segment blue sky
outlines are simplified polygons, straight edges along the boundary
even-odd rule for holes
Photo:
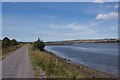
[[[2,37],[4,37],[6,36],[12,39],[13,38],[17,39],[19,41],[35,41],[38,37],[42,39],[44,41],[57,41],[64,40],[83,39],[91,39],[110,38],[117,38],[118,36],[118,3],[116,2],[104,2],[100,3],[94,2],[21,2],[17,3],[13,2],[5,3],[5,1],[2,5],[2,21],[3,25],[2,30]]]

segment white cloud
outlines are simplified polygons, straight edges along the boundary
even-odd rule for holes
[[[110,12],[112,13],[103,14],[101,13],[96,16],[95,20],[100,21],[107,20],[111,19],[116,18],[118,17],[118,13],[116,12]]]
[[[107,8],[116,8],[117,9],[119,5],[117,4],[115,5],[106,5]]]
[[[85,25],[79,24],[76,22],[72,22],[74,23],[63,24],[59,25],[55,25],[53,24],[48,26],[52,29],[67,29],[77,31],[83,29],[87,28],[86,27]],[[62,27],[61,28],[61,26],[62,26]]]
[[[71,24],[67,24],[66,27],[73,30],[77,31],[82,29],[86,29],[86,26],[81,24],[79,24],[75,22]]]
[[[101,27],[100,25],[96,26],[97,25],[91,26],[90,24],[88,25],[84,25],[80,23],[76,22],[72,22],[74,23],[62,24],[63,25],[59,24],[55,24],[49,25],[49,29],[50,27],[49,31],[40,31],[40,33],[38,35],[50,36],[51,40],[55,38],[61,38],[56,40],[71,39],[69,38],[74,39],[85,39],[85,38],[87,39],[90,38],[88,39],[93,38],[105,38],[113,36],[114,35],[109,34],[112,32],[116,37],[117,33],[117,25],[115,26],[113,25],[108,27],[108,28],[103,26]]]
[[[95,3],[104,3],[104,0],[94,0]]]
[[[91,28],[89,25],[85,25],[75,22],[72,23],[60,25],[52,25],[54,24],[50,25],[49,24],[49,28],[52,30],[60,30],[60,31],[64,30],[65,32],[65,30],[75,32],[73,33],[69,32],[71,33],[67,32],[69,33],[64,33],[64,35],[86,35],[86,33],[91,34],[97,33],[96,32],[96,31],[92,29]],[[56,32],[55,34],[57,34]],[[60,32],[60,34],[61,34],[61,33]]]
[[[115,5],[112,7],[117,8],[118,8],[118,5]]]
[[[83,30],[84,28],[85,30],[87,26],[79,23],[77,22],[72,22],[74,23],[62,24],[60,25],[52,24],[48,26],[52,29],[60,29],[58,28],[63,29],[67,29],[71,30],[78,31],[82,29]],[[62,27],[61,28],[61,26],[62,26]]]

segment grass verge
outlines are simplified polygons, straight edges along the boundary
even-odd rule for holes
[[[74,79],[79,78],[84,78],[84,75],[80,74],[78,70],[72,67],[61,62],[60,59],[59,59],[55,56],[45,51],[33,50],[31,45],[30,44],[29,51],[30,57],[32,62],[33,68],[35,72],[35,77],[37,78],[41,78],[44,74],[44,77],[49,78],[76,78]]]

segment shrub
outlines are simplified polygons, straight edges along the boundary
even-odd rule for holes
[[[18,44],[16,40],[14,39],[13,39],[10,41],[11,45],[17,45]]]
[[[5,46],[9,46],[10,44],[10,39],[6,37],[3,39],[2,46],[4,47]]]
[[[5,37],[2,42],[2,47],[5,47],[17,45],[19,43],[14,39],[10,40],[9,38]]]
[[[33,43],[33,49],[38,49],[42,51],[44,50],[45,44],[43,41],[38,38],[38,40]]]

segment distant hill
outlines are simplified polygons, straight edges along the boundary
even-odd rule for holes
[[[46,42],[46,45],[62,45],[67,44],[80,43],[111,43],[120,42],[120,39],[115,39],[117,38],[113,39],[93,39],[79,40],[72,40],[60,41]]]

